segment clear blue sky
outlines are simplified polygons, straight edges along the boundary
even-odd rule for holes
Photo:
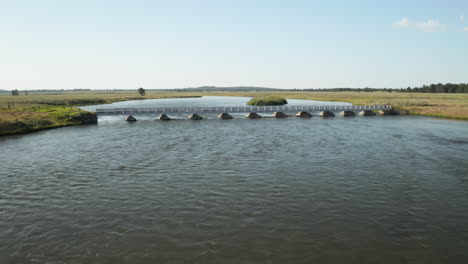
[[[177,88],[207,85],[224,86],[256,86],[286,88],[379,87],[403,87],[442,82],[468,82],[468,0],[457,0],[328,1],[272,0],[168,0],[164,1],[136,0],[75,0],[0,0],[0,89],[70,89],[77,88],[106,89],[135,88],[140,85],[146,88]]]

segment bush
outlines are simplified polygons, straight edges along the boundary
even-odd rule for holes
[[[288,103],[286,99],[282,97],[278,96],[268,96],[264,97],[256,97],[252,98],[248,103],[247,101],[247,105],[258,106],[263,106],[280,105],[284,105]]]

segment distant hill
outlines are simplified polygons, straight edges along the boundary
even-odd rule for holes
[[[273,88],[261,87],[239,86],[231,87],[227,87],[205,86],[201,86],[203,87],[186,88],[168,89],[164,89],[164,91],[173,91],[188,92],[192,91],[193,92],[204,92],[202,91],[210,92],[214,92],[227,91],[231,92],[236,91],[242,92],[255,91],[278,91],[282,89]]]
[[[228,87],[204,86],[199,87],[182,88],[164,89],[156,89],[146,88],[147,91],[170,92],[220,92],[224,91],[229,92],[236,92],[265,91],[279,91],[284,89],[261,87],[242,86]],[[88,92],[111,91],[136,91],[136,89],[98,89],[94,90],[90,89],[74,88],[76,89],[66,89],[68,90],[60,89],[55,90],[51,89],[47,89],[29,90],[30,94],[60,94],[70,92]],[[7,90],[0,89],[0,93],[11,93],[11,91]],[[20,90],[21,93],[24,90]]]
[[[285,89],[264,87],[244,86],[223,87],[211,86],[205,86],[184,88],[162,89],[158,89],[144,88],[148,91],[167,92],[246,92],[259,91],[257,92],[268,91],[276,92],[285,91],[321,92],[395,92],[428,93],[468,93],[468,83],[450,84],[452,83],[442,84],[437,84],[425,85],[421,87],[393,88],[371,88],[367,87],[361,88],[311,88],[297,89],[299,88]],[[26,91],[30,94],[62,94],[72,92],[97,93],[104,91],[125,92],[129,91],[136,92],[137,88],[129,89],[101,89],[76,88],[72,89],[58,89],[54,90],[50,89],[28,90],[18,90],[20,95],[25,93]],[[0,89],[0,95],[11,94],[11,90]]]

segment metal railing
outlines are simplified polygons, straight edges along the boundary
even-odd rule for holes
[[[233,106],[211,107],[159,107],[137,108],[104,108],[96,109],[96,113],[99,115],[126,114],[155,114],[186,113],[220,113],[224,112],[229,113],[266,112],[278,112],[307,111],[342,111],[383,110],[387,110],[393,108],[389,105],[325,105],[315,106],[311,105],[309,106]]]

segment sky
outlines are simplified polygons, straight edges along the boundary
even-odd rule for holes
[[[111,0],[0,0],[0,89],[73,89],[78,88],[101,89],[133,89],[141,86],[148,89],[158,89],[209,86],[252,86],[282,88],[321,88],[354,87],[396,88],[436,83],[455,83],[468,82],[468,0],[394,0],[390,1],[372,0],[326,1],[302,0]]]

